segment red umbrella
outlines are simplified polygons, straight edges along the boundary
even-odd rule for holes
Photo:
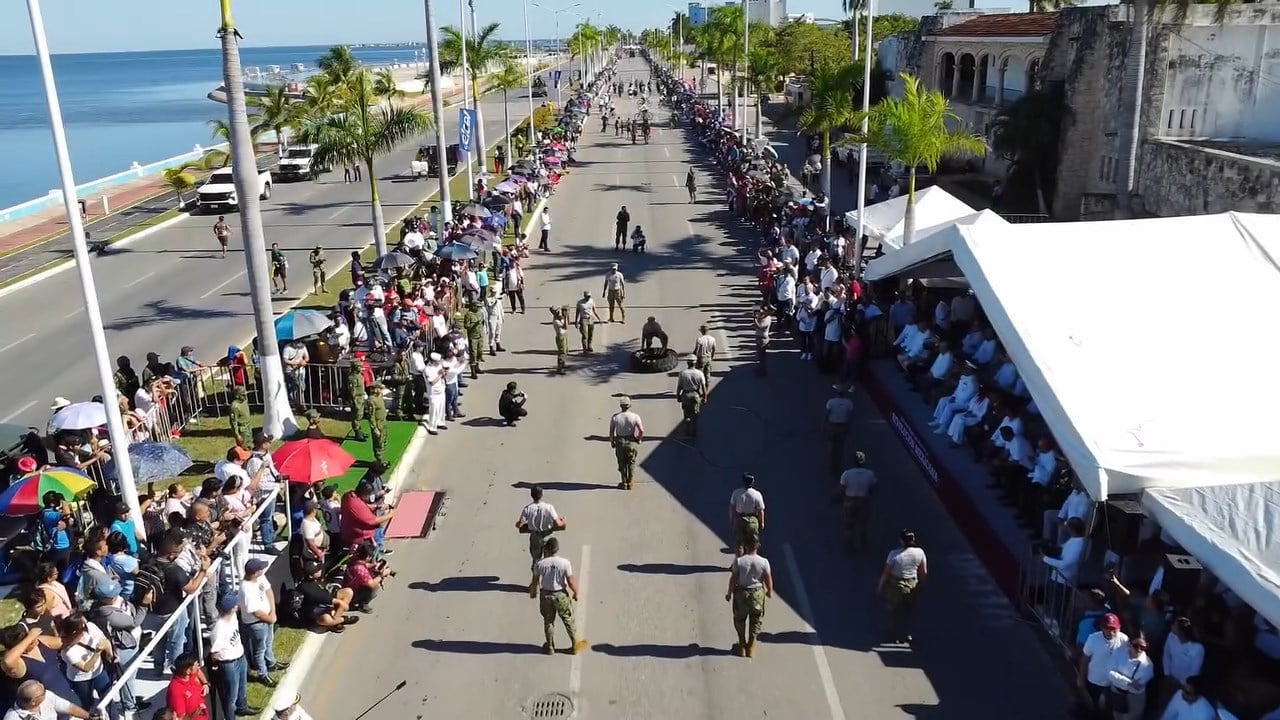
[[[284,443],[272,454],[277,470],[292,483],[309,484],[342,475],[354,464],[355,458],[334,441],[324,438],[317,439],[305,438]]]

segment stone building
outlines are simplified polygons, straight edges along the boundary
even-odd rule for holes
[[[1142,211],[1156,215],[1214,213],[1229,210],[1280,212],[1280,58],[1280,2],[1232,6],[1222,24],[1214,20],[1212,6],[1193,5],[1184,22],[1175,24],[1172,9],[1151,21],[1158,25],[1149,41],[1142,99],[1140,147],[1136,176]],[[886,40],[880,51],[886,71],[915,73],[928,86],[947,93],[957,114],[976,131],[987,136],[999,108],[1027,92],[1056,85],[1062,89],[1068,110],[1064,120],[1054,213],[1060,219],[1111,217],[1121,168],[1121,88],[1129,38],[1128,5],[1071,7],[1056,13],[1012,13],[950,12],[924,19],[919,32]],[[998,177],[1005,169],[1001,161],[988,158],[983,171]]]

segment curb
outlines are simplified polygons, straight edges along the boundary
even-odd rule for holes
[[[301,692],[301,684],[316,660],[328,635],[308,632],[308,636],[297,649],[290,660],[290,667],[280,679],[277,687],[258,720],[275,720],[275,702]],[[387,483],[389,494],[393,500],[399,493],[401,484],[407,479],[409,469],[414,465],[425,446],[425,441],[428,436],[424,425],[419,423],[404,453],[396,464]],[[540,220],[540,213],[550,197],[540,200],[529,213],[530,218],[523,230],[527,235]]]

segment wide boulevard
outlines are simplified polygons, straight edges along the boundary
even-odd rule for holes
[[[403,720],[407,718],[516,719],[540,696],[556,692],[573,700],[578,718],[678,720],[769,718],[861,720],[998,718],[1052,720],[1064,718],[1068,695],[1028,628],[1018,620],[886,423],[861,396],[850,449],[863,449],[882,483],[871,520],[871,550],[860,556],[845,555],[829,487],[820,473],[822,406],[831,388],[784,340],[774,354],[767,379],[756,377],[750,358],[753,236],[725,211],[720,188],[680,131],[660,129],[649,146],[602,134],[593,113],[571,173],[552,200],[551,250],[527,262],[529,314],[506,316],[505,348],[464,394],[465,419],[428,441],[404,488],[448,491],[444,514],[428,540],[395,541],[397,577],[376,603],[375,613],[341,636],[330,636],[302,685],[303,703],[313,717]],[[557,536],[583,590],[577,621],[593,647],[586,654],[545,657],[537,603],[529,598],[527,540],[512,528],[532,483],[541,483],[570,528]],[[763,553],[772,563],[776,589],[753,660],[730,655],[734,634],[726,591],[728,499],[742,472],[755,472],[769,508]],[[691,350],[700,323],[708,323],[724,349],[696,444],[682,439],[673,376],[632,374],[625,363],[647,316],[657,316],[681,351]],[[913,645],[879,645],[883,608],[874,590],[881,564],[903,527],[916,530],[930,558]],[[627,321],[597,326],[595,356],[573,356],[567,377],[548,374],[555,361],[547,306],[573,304],[584,290],[599,296],[609,262],[619,262],[627,280]],[[634,491],[620,491],[606,428],[622,394],[630,395],[647,428]],[[500,388],[514,379],[529,396],[530,418],[513,429],[492,421]],[[647,255],[613,251],[613,216],[623,204],[649,237]],[[691,162],[701,179],[701,200],[689,205],[682,181]],[[623,79],[648,75],[641,61],[628,58],[619,65]],[[409,684],[372,709],[372,705],[404,679]],[[618,108],[628,115],[635,107],[624,98]]]

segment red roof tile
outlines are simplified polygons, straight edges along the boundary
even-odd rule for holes
[[[1057,13],[1014,13],[1012,14],[992,14],[980,16],[946,28],[939,32],[938,36],[965,37],[1039,37],[1051,34],[1056,29]]]

